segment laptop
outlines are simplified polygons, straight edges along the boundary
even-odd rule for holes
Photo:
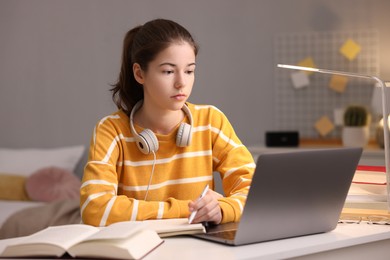
[[[206,233],[194,235],[196,237],[232,245],[241,245],[307,235],[328,232],[336,228],[344,204],[356,169],[362,153],[362,148],[333,148],[331,149],[301,150],[286,152],[269,153],[260,155],[257,160],[257,165],[240,222],[206,226]]]

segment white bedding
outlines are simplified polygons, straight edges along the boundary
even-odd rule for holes
[[[81,178],[84,166],[87,156],[87,150],[85,145],[75,145],[71,146],[64,146],[52,148],[14,148],[16,149],[0,147],[0,176],[4,176],[8,177],[13,175],[29,177],[38,171],[50,167],[55,167],[71,171]],[[17,200],[6,200],[8,195],[4,193],[0,200],[0,227],[2,227],[5,222],[10,216],[19,211],[28,208],[45,204],[45,202]],[[13,185],[24,185],[24,182],[12,182]]]
[[[20,210],[31,207],[38,206],[46,203],[42,202],[30,201],[20,201],[4,200],[0,200],[0,227],[2,226],[4,222],[8,219],[8,217]]]

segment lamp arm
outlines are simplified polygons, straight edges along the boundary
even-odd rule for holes
[[[353,77],[364,78],[374,80],[380,84],[382,95],[382,105],[383,121],[384,125],[383,129],[384,133],[384,141],[385,163],[386,172],[387,194],[387,204],[389,212],[390,210],[390,161],[389,148],[390,150],[389,141],[389,133],[387,105],[386,92],[386,85],[384,81],[377,77],[368,75],[354,73],[341,71],[336,71],[332,70],[322,69],[307,67],[293,65],[281,64],[276,65],[281,68],[284,68],[296,70],[310,71],[315,72],[327,74],[339,75]]]
[[[377,77],[373,76],[372,79],[376,80],[379,84],[381,88],[382,96],[382,106],[383,120],[384,142],[385,148],[384,146],[385,158],[386,177],[387,187],[387,198],[389,210],[390,210],[390,161],[389,148],[390,150],[389,143],[389,134],[388,115],[387,108],[388,110],[387,102],[386,89],[386,85],[384,81]]]

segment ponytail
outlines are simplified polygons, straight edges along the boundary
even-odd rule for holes
[[[139,100],[143,99],[143,90],[142,85],[135,80],[132,68],[133,67],[132,56],[132,47],[135,36],[142,26],[137,26],[131,30],[127,32],[127,33],[124,39],[123,46],[122,59],[120,72],[118,80],[111,90],[112,92],[112,97],[114,102],[118,108],[124,110],[128,115],[132,108]]]

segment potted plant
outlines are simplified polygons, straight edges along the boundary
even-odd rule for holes
[[[370,114],[364,106],[356,105],[350,105],[345,109],[344,114],[344,125],[342,131],[342,141],[344,146],[355,147],[363,147],[368,144],[369,138],[369,132]]]

